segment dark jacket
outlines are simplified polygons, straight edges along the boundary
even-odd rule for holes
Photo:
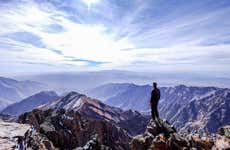
[[[153,104],[154,103],[158,103],[158,102],[160,98],[160,91],[157,87],[156,89],[152,90],[151,94],[151,98],[150,102]]]

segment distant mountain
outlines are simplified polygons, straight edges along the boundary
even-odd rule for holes
[[[155,81],[160,81],[158,85],[165,86],[175,86],[175,83],[179,83],[187,85],[191,85],[206,86],[213,85],[221,87],[229,87],[230,83],[230,78],[223,78],[213,77],[205,75],[186,73],[179,74],[177,73],[163,73],[143,72],[139,72],[119,70],[104,70],[100,71],[95,71],[69,72],[51,73],[17,77],[25,80],[31,80],[40,82],[45,83],[51,86],[55,91],[60,92],[77,91],[82,93],[86,90],[94,88],[105,84],[112,83],[129,83],[129,82],[137,84],[149,84]]]
[[[229,118],[230,110],[230,89],[220,89],[209,93],[204,96],[199,98],[195,98],[190,101],[181,108],[179,110],[170,120],[170,122],[171,122],[178,127],[183,127],[183,129],[190,129],[203,130],[208,131],[214,133],[218,131],[216,130],[222,126],[229,125],[230,123],[230,116]]]
[[[18,81],[13,79],[2,77],[0,77],[0,110],[7,106],[8,105],[19,101],[27,97],[39,92],[43,90],[47,90],[48,88],[48,86],[44,84],[32,81],[27,80],[25,81]]]
[[[111,83],[104,85],[96,87],[96,88],[91,89],[86,92],[86,94],[97,99],[101,99],[99,100],[104,101],[108,99],[118,95],[119,94],[120,94],[133,87],[135,87],[135,85],[134,84],[124,83]]]
[[[190,87],[183,85],[173,87],[161,87],[160,89],[161,93],[161,97],[159,105],[160,116],[168,120],[173,124],[180,128],[187,126],[191,127],[195,125],[189,125],[185,123],[192,121],[198,120],[199,122],[200,113],[202,113],[204,118],[209,119],[206,122],[213,120],[214,117],[208,117],[212,114],[214,115],[213,111],[217,111],[217,112],[221,111],[226,112],[230,110],[230,105],[227,106],[229,99],[224,92],[221,93],[220,91],[227,91],[230,89],[225,89],[213,87]],[[130,84],[130,87],[125,84],[124,88],[121,84],[111,84],[115,86],[119,86],[119,90],[124,92],[120,92],[116,95],[111,96],[112,90],[110,90],[108,94],[104,93],[103,97],[109,96],[105,103],[125,110],[130,109],[136,110],[145,113],[149,114],[150,110],[149,101],[152,87],[148,85],[139,86],[139,85]],[[206,123],[204,124],[208,131],[212,132],[216,132],[219,127],[229,123],[228,118],[223,121],[219,121],[218,125],[214,125],[207,126],[210,124]],[[208,113],[207,111],[202,112],[201,107],[198,107],[200,102],[203,98],[209,96],[209,100],[206,105],[212,107],[212,112]],[[107,85],[109,89],[113,89],[110,84],[99,87],[90,92],[100,99],[101,93],[106,90]],[[215,117],[217,117],[216,119],[220,120],[228,116],[224,113],[222,113]],[[197,111],[191,111],[187,108],[191,108],[191,103],[198,103],[194,109]],[[214,107],[215,105],[211,106],[214,104],[222,106],[222,102],[227,105],[221,109],[218,107]],[[185,111],[189,111],[190,114],[181,112]],[[193,116],[197,116],[192,119],[188,116]]]
[[[51,91],[43,91],[24,99],[19,102],[12,104],[5,108],[2,112],[4,114],[14,115],[13,116],[19,115],[25,112],[30,111],[35,108],[39,106],[47,103],[58,98],[58,96],[55,92]]]
[[[76,111],[83,115],[94,119],[103,120],[114,123],[126,129],[132,135],[137,134],[142,132],[147,124],[148,118],[143,116],[139,112],[130,110],[124,111],[120,108],[112,107],[103,103],[98,100],[85,96],[87,95],[80,94],[76,92],[71,92],[65,96],[60,98],[45,105],[41,107],[41,109],[46,110],[50,109],[55,110],[66,109],[64,110],[71,111]]]
[[[149,111],[149,102],[151,90],[152,89],[151,86],[147,85],[140,86],[138,85],[128,83],[124,84],[116,83],[118,84],[114,83],[113,84],[109,84],[103,85],[88,91],[88,94],[92,96],[92,97],[96,97],[99,99],[103,99],[106,97],[108,98],[104,100],[106,104],[124,109],[125,110],[129,109],[136,110],[143,112],[145,111]]]

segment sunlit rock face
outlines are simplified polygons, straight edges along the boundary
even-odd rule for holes
[[[128,144],[131,138],[127,132],[114,124],[107,122],[108,121],[90,119],[86,117],[81,116],[78,112],[72,111],[65,111],[64,109],[56,110],[52,110],[50,109],[45,111],[39,110],[35,110],[31,112],[25,114],[19,117],[19,123],[28,123],[34,126],[34,128],[38,131],[40,135],[44,136],[51,141],[53,145],[57,148],[71,149],[79,147],[82,147],[87,144],[88,141],[95,139],[100,146],[105,146],[109,147],[113,149],[124,149],[130,148]]]
[[[19,147],[18,146],[18,141],[22,140],[25,134],[30,127],[29,125],[15,123],[5,122],[1,120],[0,121],[0,149],[5,150],[13,150]]]
[[[146,126],[149,119],[149,118],[140,114],[139,112],[130,110],[124,111],[120,108],[112,107],[101,102],[101,101],[85,96],[87,95],[80,94],[76,92],[71,92],[65,96],[58,99],[40,108],[44,110],[53,109],[55,110],[64,109],[68,111],[76,111],[83,115],[93,119],[100,120],[109,121],[107,122],[113,123],[127,130],[127,131],[130,135],[134,135],[139,134],[143,132]]]

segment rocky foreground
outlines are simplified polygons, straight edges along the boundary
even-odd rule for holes
[[[24,137],[26,132],[30,129],[30,126],[28,125],[16,123],[3,122],[5,121],[0,120],[0,150],[6,150],[15,149],[19,148],[19,144],[17,143],[22,143],[21,141]]]
[[[193,133],[189,133],[185,134],[177,133],[175,128],[171,126],[170,125],[167,121],[159,120],[160,121],[155,121],[151,120],[148,125],[145,132],[143,134],[133,137],[133,138],[130,145],[130,149],[135,150],[183,150],[187,149],[210,150],[210,149],[215,150],[225,150],[230,149],[230,126],[227,126],[219,129],[219,134],[211,135],[204,134],[202,135]]]
[[[183,150],[187,149],[210,150],[225,150],[230,149],[230,125],[219,129],[218,134],[212,135],[205,134],[201,135],[193,133],[181,134],[183,133],[177,133],[176,129],[167,122],[162,120],[156,121],[151,120],[147,126],[146,131],[142,134],[132,137],[123,129],[114,124],[100,120],[94,120],[81,115],[78,112],[61,110],[59,111],[48,110],[44,111],[40,110],[34,110],[31,112],[26,113],[19,118],[19,123],[28,123],[29,125],[15,123],[11,123],[0,121],[0,150],[5,150],[18,149],[22,150],[26,149],[35,150],[54,150],[63,149],[86,150]]]

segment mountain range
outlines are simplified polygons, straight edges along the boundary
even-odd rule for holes
[[[161,97],[159,105],[159,109],[161,118],[164,118],[174,125],[179,128],[190,129],[199,129],[203,128],[211,132],[215,132],[219,127],[230,123],[227,113],[230,109],[229,101],[230,103],[229,93],[230,89],[226,88],[208,87],[191,87],[183,85],[172,87],[160,87]],[[96,97],[99,99],[101,98],[107,104],[113,106],[118,107],[125,110],[130,109],[139,111],[145,114],[150,114],[150,108],[149,103],[150,95],[152,87],[148,85],[123,84],[112,83],[100,86],[86,92],[92,97]],[[213,127],[211,122],[215,121],[215,120],[219,120]],[[118,93],[116,89],[120,89]],[[201,106],[200,104],[206,104]]]
[[[115,83],[107,84],[85,91],[85,95],[75,92],[71,92],[74,96],[73,100],[64,101],[63,98],[67,96],[62,96],[58,98],[57,94],[51,91],[49,92],[41,92],[31,96],[29,94],[48,86],[32,81],[18,81],[6,78],[1,78],[0,83],[2,86],[0,92],[0,96],[6,98],[4,103],[6,105],[12,104],[2,111],[4,114],[19,115],[25,112],[30,111],[38,106],[45,105],[44,108],[48,106],[55,110],[54,106],[57,107],[65,108],[77,111],[83,115],[91,116],[91,118],[102,119],[113,122],[127,129],[130,134],[135,134],[143,130],[143,127],[146,122],[147,117],[141,118],[145,115],[150,115],[150,110],[149,101],[152,88],[150,85],[138,85],[131,83]],[[230,109],[229,100],[229,88],[207,87],[200,87],[179,85],[172,87],[160,87],[161,97],[159,105],[160,117],[164,118],[181,130],[206,130],[209,132],[216,132],[219,127],[229,124],[230,122],[228,115]],[[127,123],[127,120],[135,123],[137,118],[144,122],[137,128]],[[28,93],[29,97],[25,98],[21,101],[20,97],[25,97]],[[129,117],[124,119],[124,115],[128,115]],[[35,90],[31,90],[32,87],[35,86]],[[25,87],[24,91],[20,90]],[[50,106],[46,104],[50,102]],[[135,133],[132,129],[136,129]]]
[[[48,84],[53,89],[58,92],[63,92],[63,91],[67,92],[72,91],[83,92],[86,90],[99,86],[110,83],[128,83],[130,82],[136,84],[148,84],[154,81],[159,81],[159,84],[163,86],[174,86],[178,84],[178,83],[187,85],[208,86],[213,85],[221,87],[229,87],[230,83],[230,79],[226,77],[212,77],[207,75],[203,75],[194,73],[193,74],[189,73],[176,73],[170,72],[166,73],[152,72],[137,72],[133,71],[115,70],[103,70],[99,71],[86,71],[70,72],[50,73],[35,75],[17,76],[18,79],[23,80],[30,80]]]
[[[158,120],[149,120],[139,113],[134,111],[124,111],[118,108],[109,106],[97,100],[75,92],[71,92],[66,95],[39,107],[29,112],[27,112],[19,116],[18,121],[19,123],[30,124],[30,129],[23,135],[18,136],[18,141],[15,145],[22,149],[66,149],[89,150],[108,150],[112,149],[117,150],[130,150],[159,149],[225,149],[230,147],[228,142],[229,136],[226,131],[230,130],[228,126],[222,128],[218,135],[216,133],[217,138],[208,135],[200,134],[194,134],[189,132],[185,134],[178,133],[175,128],[166,121],[160,119]],[[6,135],[6,138],[0,138],[0,141],[4,140],[8,142],[11,137]],[[12,129],[15,125],[7,123],[8,129]],[[24,127],[17,125],[17,129],[22,131]],[[0,122],[0,126],[6,128],[4,123]],[[127,123],[125,124],[119,124],[123,122]],[[5,147],[9,147],[9,145],[5,145]]]
[[[18,81],[10,78],[0,77],[0,110],[1,110],[10,104],[17,102],[25,98],[41,91],[49,89],[48,88],[48,86],[42,83],[32,81],[28,80],[22,81]]]

